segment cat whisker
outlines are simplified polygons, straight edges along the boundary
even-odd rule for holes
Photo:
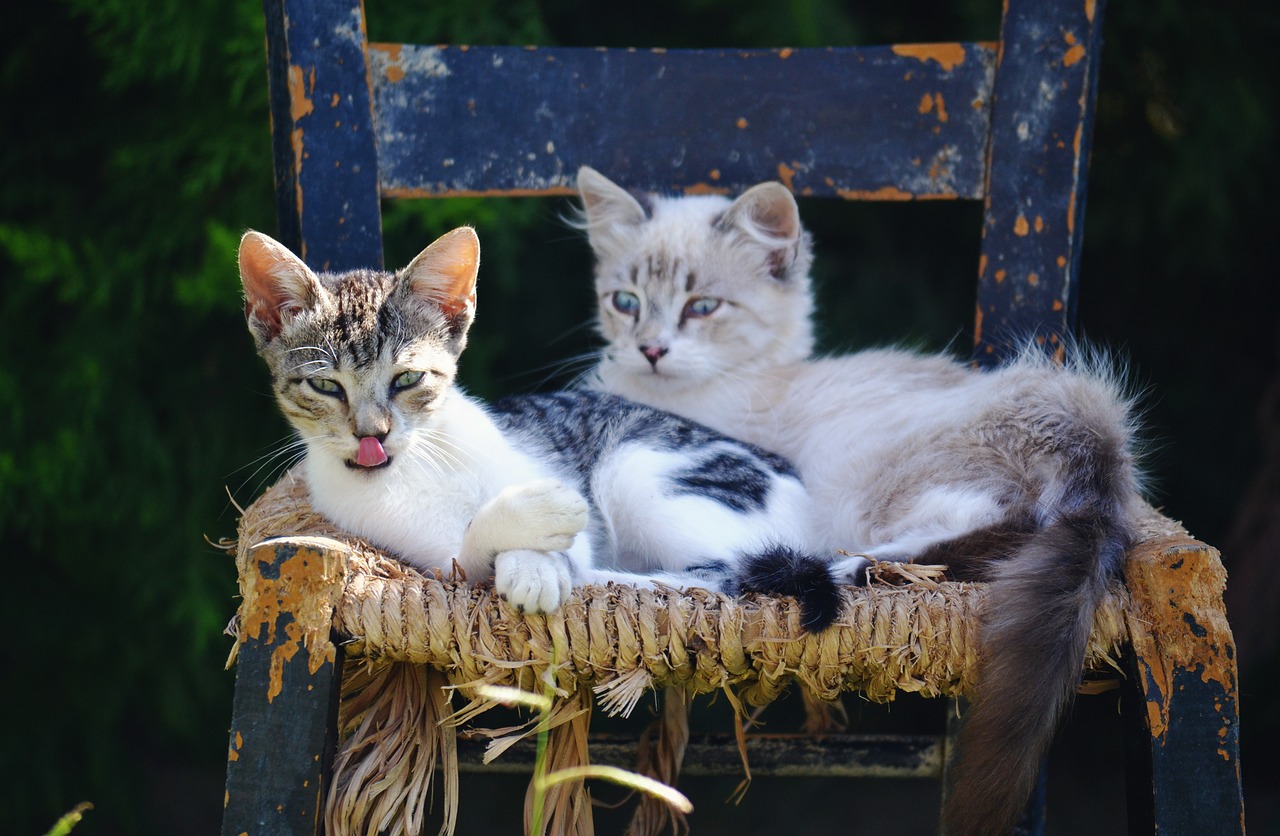
[[[247,485],[254,483],[252,493],[260,492],[266,484],[277,481],[284,472],[298,463],[305,455],[306,441],[297,437],[291,437],[233,472],[238,473],[256,465],[258,466],[243,479],[238,487],[236,492],[243,492]]]
[[[591,375],[601,359],[599,351],[591,351],[564,359],[556,363],[546,365],[538,369],[530,370],[530,374],[542,371],[549,371],[534,387],[542,388],[557,377],[573,372],[564,388],[580,388],[580,384]]]

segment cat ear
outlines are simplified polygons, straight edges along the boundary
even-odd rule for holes
[[[265,342],[269,342],[280,334],[286,319],[315,304],[321,292],[319,282],[314,273],[300,259],[281,244],[267,235],[252,230],[243,234],[238,253],[239,268],[246,301],[246,317],[253,332]]]
[[[767,182],[756,185],[745,192],[728,208],[720,223],[724,228],[737,227],[763,243],[785,243],[797,241],[802,233],[798,207],[792,193],[778,182]]]
[[[413,295],[438,307],[452,320],[462,319],[464,325],[468,325],[474,315],[476,302],[476,284],[480,252],[478,236],[471,227],[460,227],[443,235],[416,256],[404,270],[401,275]]]
[[[737,229],[760,246],[767,249],[771,273],[776,278],[783,279],[799,253],[804,232],[800,221],[799,210],[793,194],[778,182],[765,182],[752,187],[735,200],[718,222],[721,229]]]
[[[611,250],[610,245],[619,230],[644,223],[649,216],[647,211],[633,195],[592,168],[583,165],[578,171],[577,186],[582,202],[582,226],[587,230],[590,243],[599,256],[603,257]]]

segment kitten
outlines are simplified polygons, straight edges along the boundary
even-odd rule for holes
[[[238,253],[249,328],[270,369],[277,403],[306,446],[302,469],[315,507],[333,522],[424,570],[460,568],[473,581],[494,576],[496,591],[521,610],[552,612],[566,599],[573,584],[616,582],[800,594],[804,624],[821,629],[836,616],[839,597],[826,563],[803,553],[811,502],[791,466],[783,459],[679,418],[602,393],[567,393],[510,399],[491,410],[463,393],[453,382],[474,312],[480,242],[469,227],[444,234],[398,273],[362,270],[339,274],[315,273],[279,243],[255,231],[244,234]]]
[[[1033,348],[994,372],[980,372],[950,357],[884,349],[813,359],[811,245],[791,193],[777,182],[758,185],[737,198],[635,196],[586,166],[578,172],[584,222],[596,259],[600,333],[607,342],[589,385],[692,418],[791,459],[817,504],[819,546],[859,554],[838,564],[838,575],[855,578],[865,570],[867,558],[948,563],[957,577],[990,580],[990,606],[981,629],[985,660],[959,737],[959,756],[944,810],[945,831],[952,835],[1009,832],[1029,795],[1038,765],[1077,686],[1094,611],[1130,544],[1140,503],[1140,479],[1134,462],[1131,405],[1103,362],[1075,361],[1058,367]]]

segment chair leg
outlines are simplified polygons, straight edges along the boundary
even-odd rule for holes
[[[336,723],[343,654],[328,638],[334,586],[340,594],[341,574],[322,550],[291,543],[259,547],[250,553],[241,620],[222,829],[223,836],[265,832],[277,834],[315,834],[321,831],[325,787],[336,744]]]
[[[1128,620],[1132,646],[1127,665],[1124,701],[1129,829],[1131,833],[1244,834],[1244,812],[1240,773],[1238,702],[1234,644],[1221,601],[1226,577],[1215,550],[1202,544],[1189,542],[1131,556],[1125,571],[1133,601]]]

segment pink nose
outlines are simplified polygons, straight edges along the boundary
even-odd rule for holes
[[[667,347],[659,345],[641,345],[639,349],[649,362],[651,366],[655,367],[660,359],[667,354],[669,350]]]

